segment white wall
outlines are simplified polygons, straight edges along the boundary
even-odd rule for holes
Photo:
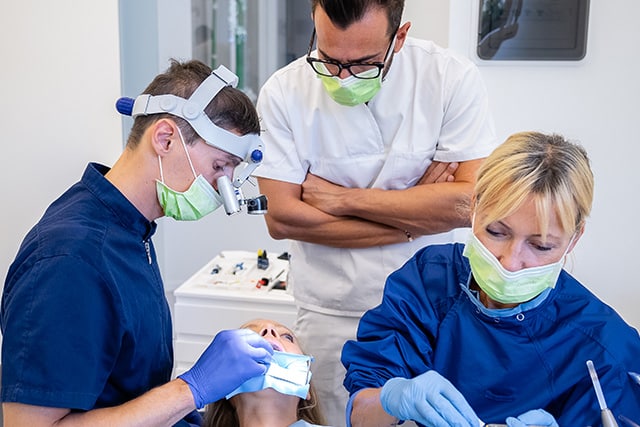
[[[636,328],[640,327],[640,291],[634,266],[638,259],[638,241],[640,237],[636,212],[640,183],[636,162],[640,155],[640,137],[637,128],[640,118],[640,59],[638,52],[640,33],[637,20],[640,15],[640,3],[636,0],[591,1],[586,58],[581,62],[563,63],[523,62],[512,64],[480,63],[479,67],[487,84],[499,138],[503,140],[511,133],[522,130],[535,130],[560,133],[571,139],[580,141],[590,154],[596,182],[594,206],[585,233],[574,253],[572,273],[602,299],[612,305]],[[450,47],[472,57],[474,27],[476,20],[477,0],[451,0]]]
[[[405,9],[403,18],[403,22],[408,21],[412,22],[409,35],[413,37],[431,40],[443,47],[448,47],[449,27],[449,0],[405,0]]]
[[[117,1],[101,2],[65,0],[47,1],[21,0],[4,2],[0,16],[0,81],[3,87],[0,102],[0,122],[2,126],[2,145],[0,151],[0,181],[3,187],[3,198],[0,210],[0,276],[2,283],[24,235],[40,217],[47,206],[64,190],[80,178],[87,162],[94,161],[112,164],[120,152],[122,142],[120,118],[113,108],[120,91]]]

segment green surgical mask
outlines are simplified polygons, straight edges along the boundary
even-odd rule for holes
[[[344,79],[335,76],[333,77],[317,75],[321,80],[325,89],[333,100],[342,105],[349,106],[353,106],[368,102],[377,94],[381,87],[382,77],[382,73],[377,78],[369,79],[358,78],[354,76],[350,76]],[[361,73],[362,77],[368,74],[374,74],[379,71],[375,69]]]
[[[188,189],[184,192],[180,192],[170,188],[164,182],[161,158],[158,156],[161,180],[156,180],[156,189],[159,202],[163,210],[165,215],[173,218],[177,220],[186,221],[198,220],[215,210],[222,205],[222,198],[215,190],[212,186],[201,174],[196,176],[195,170],[193,166],[185,143],[178,128],[178,132],[193,174],[195,179]]]
[[[480,288],[494,301],[507,304],[525,302],[534,298],[548,288],[554,288],[564,264],[564,258],[572,242],[570,242],[565,252],[558,262],[536,267],[526,268],[516,271],[509,271],[504,268],[499,261],[480,241],[474,234],[471,233],[462,254],[469,260],[473,277]]]

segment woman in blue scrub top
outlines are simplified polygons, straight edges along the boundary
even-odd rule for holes
[[[566,257],[582,236],[593,198],[593,177],[585,150],[557,135],[529,132],[514,134],[488,157],[479,173],[472,200],[473,226],[467,244],[429,246],[416,253],[405,265],[388,277],[382,303],[362,316],[356,340],[345,343],[341,359],[347,370],[344,385],[351,394],[346,419],[354,426],[387,426],[404,419],[431,426],[474,426],[502,422],[511,427],[534,426],[601,426],[600,410],[585,361],[594,361],[608,406],[615,413],[640,423],[640,389],[628,372],[640,372],[640,338],[637,331],[562,268]]]

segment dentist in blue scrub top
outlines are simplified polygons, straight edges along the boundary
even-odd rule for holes
[[[356,340],[345,343],[341,359],[347,371],[344,384],[350,394],[346,417],[352,426],[387,426],[404,419],[428,426],[481,426],[485,423],[505,423],[511,427],[538,426],[601,426],[600,410],[585,361],[594,361],[607,403],[614,415],[640,422],[640,388],[629,373],[640,372],[640,335],[621,317],[562,268],[567,257],[582,236],[593,198],[593,178],[587,155],[581,147],[558,136],[531,132],[514,134],[488,157],[480,169],[472,200],[472,230],[467,243],[425,247],[387,278],[382,304],[368,311],[360,321]]]
[[[195,410],[221,398],[249,379],[267,372],[273,352],[272,346],[256,333],[247,329],[220,332],[191,369],[171,381],[173,361],[171,317],[152,241],[157,219],[167,215],[177,220],[197,220],[223,204],[218,183],[231,178],[235,167],[260,150],[260,124],[253,104],[242,92],[232,87],[238,79],[222,66],[214,71],[196,60],[185,63],[172,62],[168,70],[154,79],[127,111],[136,118],[123,153],[112,168],[91,162],[80,180],[52,203],[24,240],[5,280],[0,321],[2,329],[2,398],[5,426],[144,426],[199,425],[202,419]]]

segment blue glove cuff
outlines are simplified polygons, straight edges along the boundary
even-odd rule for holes
[[[190,375],[190,371],[188,371],[178,376],[181,379],[186,382],[193,396],[194,402],[197,410],[204,408],[206,403],[196,387],[192,383],[192,375]]]
[[[389,399],[393,399],[393,395],[397,384],[408,380],[402,378],[396,377],[388,380],[383,386],[381,390],[380,397],[381,405],[383,409],[386,413],[399,419],[400,422],[405,421],[391,409]]]
[[[347,403],[346,408],[345,414],[346,420],[346,427],[352,427],[350,420],[353,407],[353,403],[355,398],[363,389],[361,389],[351,395]]]

